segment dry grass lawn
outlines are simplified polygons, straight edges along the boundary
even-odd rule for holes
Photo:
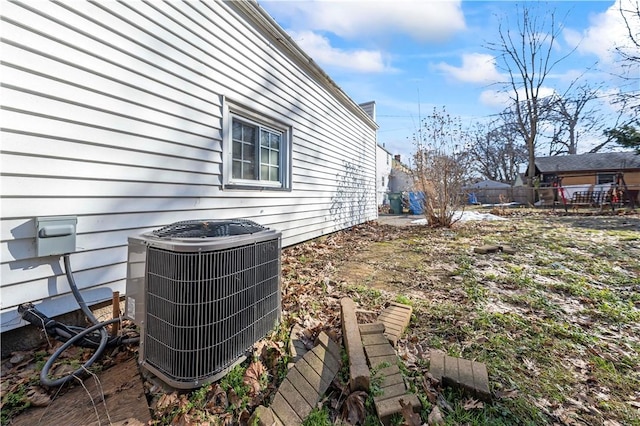
[[[290,322],[297,321],[310,328],[336,328],[337,300],[344,295],[352,296],[363,310],[377,312],[389,301],[396,300],[412,304],[415,314],[399,350],[407,368],[406,375],[426,402],[422,417],[425,422],[433,406],[438,405],[447,424],[529,424],[640,425],[640,219],[638,215],[564,215],[552,213],[527,213],[516,210],[505,221],[459,223],[452,229],[431,229],[421,226],[398,227],[369,224],[286,250],[284,271],[286,319]],[[478,408],[463,395],[444,389],[436,405],[428,402],[431,392],[423,385],[429,364],[428,353],[431,348],[442,349],[449,354],[487,363],[495,402]],[[475,254],[472,248],[487,244],[508,245],[516,249],[516,253]]]

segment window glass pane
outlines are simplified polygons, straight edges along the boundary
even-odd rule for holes
[[[279,165],[279,153],[276,151],[271,151],[270,154],[270,159],[269,161],[271,165]]]
[[[602,174],[598,174],[597,177],[597,184],[602,184],[611,183],[615,182],[615,174],[612,174],[604,173]]]
[[[242,165],[242,179],[255,179],[254,168],[254,164],[249,162],[243,162]]]
[[[243,127],[242,141],[248,142],[255,143],[255,127],[254,127],[244,124]]]
[[[279,168],[277,167],[270,167],[270,173],[269,180],[272,181],[279,181]]]
[[[233,160],[232,165],[232,169],[233,167],[232,173],[232,177],[235,179],[241,179],[242,177],[242,162]]]
[[[261,163],[264,164],[268,164],[269,162],[269,151],[268,149],[263,147],[262,149],[261,147]]]
[[[254,150],[254,146],[251,144],[245,143],[243,146],[242,158],[246,161],[254,161],[254,155],[255,157]]]
[[[264,180],[268,180],[269,173],[269,169],[268,165],[262,164],[261,167],[261,179]]]
[[[242,157],[242,143],[234,140],[233,142],[232,157],[234,159],[241,159]]]
[[[280,149],[280,145],[281,135],[277,134],[272,134],[271,143],[271,148],[278,150]]]
[[[233,119],[233,123],[232,128],[233,126],[232,134],[232,138],[236,140],[241,140],[242,136],[242,123],[239,122]]]
[[[270,135],[269,131],[263,130],[261,132],[261,139],[260,137],[261,146],[268,147],[269,147],[269,143]]]

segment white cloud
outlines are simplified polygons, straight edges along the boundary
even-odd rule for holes
[[[436,68],[444,72],[453,79],[464,82],[479,83],[493,83],[501,81],[501,76],[496,67],[496,59],[491,55],[478,53],[462,54],[462,65],[458,67],[442,62],[435,65]]]
[[[481,92],[479,99],[482,104],[500,111],[513,104],[513,94],[505,91],[497,90],[485,90]],[[547,87],[541,87],[538,96],[540,98],[548,97],[555,93],[554,89]],[[521,100],[525,99],[524,89],[518,90]]]
[[[595,15],[590,19],[591,23],[589,27],[581,32],[571,29],[564,29],[564,35],[566,42],[573,46],[577,46],[577,50],[581,53],[586,54],[595,54],[603,63],[613,63],[616,57],[615,48],[625,49],[630,48],[629,30],[620,12],[621,6],[623,10],[633,10],[638,7],[634,0],[617,0],[606,12]],[[629,12],[625,14],[628,23],[633,34],[640,34],[640,19]]]
[[[310,31],[287,31],[295,41],[306,53],[323,67],[329,67],[345,69],[360,72],[382,72],[393,70],[385,65],[382,53],[380,51],[359,49],[351,50],[344,50],[332,47],[328,38]]]
[[[269,12],[280,21],[286,18],[287,26],[295,30],[303,30],[328,31],[344,38],[357,39],[367,39],[373,37],[386,37],[391,33],[407,35],[417,40],[443,40],[459,31],[464,30],[466,26],[460,0],[427,1],[421,0],[374,0],[368,1],[354,0],[326,1],[313,0],[309,1],[262,1],[261,4],[267,4]]]

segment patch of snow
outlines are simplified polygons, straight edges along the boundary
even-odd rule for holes
[[[455,211],[454,214],[453,219],[460,222],[473,221],[483,221],[504,220],[508,220],[502,217],[488,213],[483,213],[475,211]],[[427,220],[424,218],[412,221],[411,223],[416,224],[423,225],[427,224]]]

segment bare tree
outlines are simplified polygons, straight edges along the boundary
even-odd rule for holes
[[[556,59],[554,54],[558,38],[562,29],[555,19],[555,10],[538,13],[528,6],[518,6],[519,19],[515,29],[509,28],[508,21],[506,27],[502,21],[498,27],[499,41],[488,45],[489,49],[497,53],[498,66],[508,74],[509,80],[504,83],[504,90],[509,94],[518,129],[524,139],[528,154],[528,183],[532,186],[535,173],[535,155],[539,132],[539,125],[548,104],[544,99],[549,93],[544,93],[544,82],[557,64],[570,55],[573,51]]]
[[[563,96],[555,95],[551,97],[547,119],[553,129],[550,139],[549,150],[549,155],[577,154],[580,133],[595,133],[602,129],[601,123],[598,119],[597,109],[593,105],[593,101],[597,99],[599,88],[592,87],[584,82],[572,92],[573,83]]]
[[[595,149],[612,142],[624,147],[633,148],[640,154],[640,139],[637,134],[640,129],[640,93],[638,89],[640,82],[640,3],[636,0],[625,0],[619,2],[619,11],[626,27],[628,38],[628,43],[616,47],[615,49],[621,60],[623,72],[619,77],[625,82],[624,86],[630,87],[630,90],[621,90],[615,101],[621,114],[614,125],[604,131],[605,141]]]
[[[503,113],[500,118],[487,125],[477,124],[469,133],[470,144],[469,151],[473,169],[485,178],[511,184],[516,180],[521,165],[526,164],[527,158],[527,151],[517,130],[517,125],[512,121],[512,117],[508,113]]]
[[[640,113],[640,90],[637,89],[640,82],[640,3],[636,0],[621,0],[619,3],[619,11],[627,30],[628,40],[627,44],[617,46],[615,49],[621,59],[624,72],[620,77],[627,82],[632,89],[628,91],[620,91],[618,102],[622,108],[630,112],[637,118]]]
[[[420,128],[414,137],[415,151],[413,156],[414,168],[414,177],[416,186],[424,195],[423,204],[425,217],[429,225],[433,227],[448,227],[457,221],[456,212],[464,207],[465,197],[462,190],[468,171],[468,156],[466,152],[466,135],[462,128],[460,119],[451,117],[443,107],[440,111],[434,108],[433,112],[422,121]]]

